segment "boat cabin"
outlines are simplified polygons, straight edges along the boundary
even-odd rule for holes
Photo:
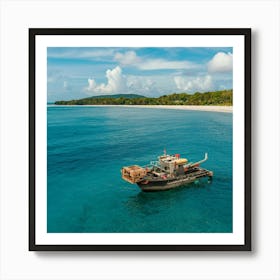
[[[158,160],[159,166],[160,168],[170,175],[172,175],[175,173],[177,174],[175,175],[180,175],[184,174],[184,165],[188,163],[188,160],[185,158],[180,158],[180,155],[178,154],[174,154],[176,155],[164,155],[159,157],[159,162]]]

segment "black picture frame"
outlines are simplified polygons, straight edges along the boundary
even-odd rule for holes
[[[32,251],[251,251],[251,153],[251,28],[215,28],[207,29],[203,28],[153,29],[66,29],[40,28],[31,28],[29,31],[29,250]],[[142,245],[136,244],[132,245],[90,244],[85,245],[73,244],[64,245],[60,244],[38,244],[36,241],[36,147],[36,133],[35,129],[36,125],[36,77],[35,73],[36,69],[35,65],[36,53],[36,36],[46,36],[50,35],[60,36],[71,35],[75,36],[84,35],[88,35],[92,36],[99,35],[135,35],[139,36],[144,35],[154,36],[163,35],[176,35],[180,36],[193,35],[216,35],[220,36],[229,35],[244,36],[244,94],[245,111],[241,112],[244,116],[245,123],[244,124],[244,152],[245,167],[244,190],[244,244],[238,245],[231,244],[223,245],[184,244],[178,245],[167,244],[155,245]]]

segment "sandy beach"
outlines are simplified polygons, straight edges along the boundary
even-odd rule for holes
[[[183,110],[189,110],[206,111],[219,112],[232,113],[232,106],[206,106],[188,105],[120,105],[118,106],[131,107],[150,108],[168,109]]]
[[[209,105],[204,106],[190,105],[53,105],[56,106],[75,106],[94,107],[127,107],[146,108],[165,109],[185,110],[189,110],[206,111],[216,112],[231,113],[233,112],[233,107],[231,106],[213,106]]]

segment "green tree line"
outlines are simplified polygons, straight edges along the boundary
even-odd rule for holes
[[[165,95],[158,97],[153,98],[151,97],[134,97],[134,98],[122,96],[120,97],[110,97],[110,96],[95,98],[97,97],[86,98],[77,100],[63,101],[56,101],[55,104],[58,105],[226,105],[231,106],[233,101],[233,90],[221,90],[223,91],[205,92],[203,93],[197,92],[193,94],[183,93],[174,93],[169,95]]]

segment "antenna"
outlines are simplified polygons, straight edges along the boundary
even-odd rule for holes
[[[164,148],[164,154],[166,157],[166,148]]]

